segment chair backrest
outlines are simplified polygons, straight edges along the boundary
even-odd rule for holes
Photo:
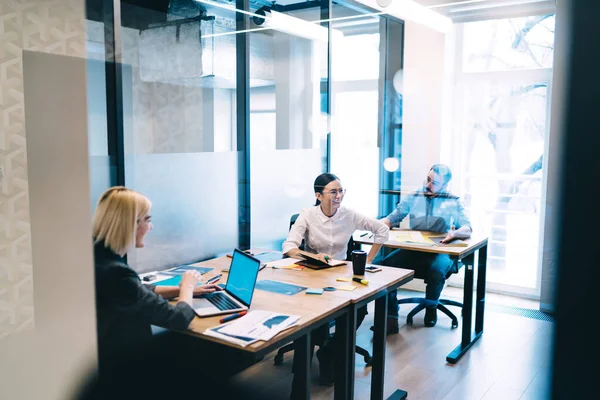
[[[290,219],[289,229],[290,231],[292,227],[296,221],[299,216],[298,212],[297,214],[293,214]],[[304,240],[303,240],[299,247],[300,250],[304,250]]]
[[[360,248],[360,245],[357,245],[353,240],[352,236],[351,236],[348,243],[346,256],[346,260],[349,261],[351,260],[351,255],[353,250],[356,250]],[[299,214],[295,214],[291,216],[290,220],[289,229],[291,230],[292,227],[296,221],[299,216]],[[304,250],[304,240],[303,240],[300,246],[300,250]]]

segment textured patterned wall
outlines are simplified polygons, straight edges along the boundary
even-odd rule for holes
[[[22,51],[26,50],[85,57],[85,22],[82,17],[83,0],[1,0],[0,5],[0,166],[5,170],[0,185],[0,339],[14,332],[30,329],[34,326],[34,322],[31,249],[27,167],[26,141],[22,59]]]

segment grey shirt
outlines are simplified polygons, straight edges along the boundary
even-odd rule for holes
[[[387,216],[393,226],[398,226],[405,217],[410,215],[410,229],[417,230],[439,232],[448,232],[452,224],[457,230],[463,226],[472,226],[465,212],[464,207],[458,196],[445,192],[440,193],[435,197],[426,197],[421,189],[403,197],[403,198],[394,211]]]

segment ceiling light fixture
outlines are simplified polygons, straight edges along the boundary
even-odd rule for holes
[[[262,7],[254,13],[261,16],[253,16],[253,22],[257,25],[271,28],[275,30],[293,35],[302,37],[313,40],[317,40],[327,42],[329,38],[328,33],[328,28],[319,24],[297,18],[272,10],[267,7]],[[332,36],[337,37],[343,37],[342,32],[332,28]]]
[[[383,0],[357,0],[361,3],[377,10],[385,9],[385,13],[391,16],[405,21],[409,21],[418,23],[444,33],[449,32],[452,26],[452,20],[445,16],[426,7],[419,4],[412,0],[397,0],[393,1]],[[389,2],[388,6],[383,6],[379,4],[381,2]]]
[[[256,30],[272,29],[281,32],[300,37],[327,42],[329,39],[328,28],[319,24],[320,21],[315,22],[307,21],[281,13],[272,10],[268,7],[262,7],[255,12],[251,12],[237,9],[231,5],[223,4],[208,0],[195,0],[195,1],[209,5],[245,14],[251,16],[253,21],[257,25],[262,27]],[[338,38],[343,37],[343,33],[332,28],[332,36]]]

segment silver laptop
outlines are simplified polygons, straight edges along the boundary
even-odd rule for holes
[[[259,269],[261,263],[259,260],[235,248],[232,258],[227,282],[224,290],[201,296],[193,300],[193,307],[197,315],[201,317],[205,317],[247,310],[251,303]]]

